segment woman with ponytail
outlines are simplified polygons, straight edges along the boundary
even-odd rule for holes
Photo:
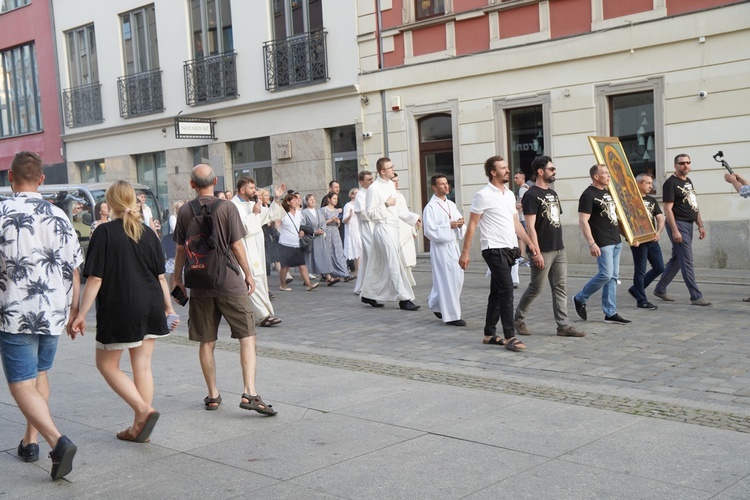
[[[92,235],[87,253],[83,275],[88,278],[77,317],[70,325],[71,331],[84,333],[86,315],[96,300],[96,365],[108,384],[135,412],[132,426],[116,434],[118,439],[142,443],[147,441],[160,414],[151,406],[154,392],[151,364],[156,338],[168,335],[170,329],[175,327],[179,320],[172,318],[172,324],[167,326],[167,317],[174,314],[164,274],[166,265],[158,236],[144,225],[141,213],[137,208],[136,193],[127,181],[115,181],[106,191],[105,197],[110,210],[111,222],[102,225]],[[120,360],[124,348],[129,350],[133,376],[132,381],[120,368]]]

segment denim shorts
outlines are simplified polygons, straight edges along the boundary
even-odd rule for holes
[[[48,371],[52,366],[60,336],[54,335],[22,334],[13,334],[5,332],[0,332],[0,354],[6,378],[8,383],[14,383],[36,379],[39,372]]]

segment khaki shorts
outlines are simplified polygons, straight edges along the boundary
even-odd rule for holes
[[[190,297],[190,303],[188,317],[189,340],[201,342],[212,342],[217,340],[218,334],[218,329],[222,316],[230,326],[231,337],[239,339],[256,335],[253,313],[249,297],[245,296],[232,296],[231,297],[205,298]]]

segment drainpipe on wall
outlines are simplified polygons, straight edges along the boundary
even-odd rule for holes
[[[388,126],[387,124],[385,90],[380,90],[381,108],[382,129],[383,141],[383,156],[389,156],[388,133]],[[377,28],[376,26],[378,43],[379,59],[379,70],[383,70],[384,66],[384,60],[383,45],[381,33],[382,27],[382,19],[381,4],[380,0],[376,0]]]
[[[53,7],[53,0],[48,0],[51,29],[52,33],[52,44],[55,69],[57,92],[59,107],[58,105],[59,112],[61,136],[65,135],[65,119],[64,114],[61,83],[57,43],[55,19]],[[68,177],[66,151],[66,144],[64,138],[61,137],[61,143],[60,154],[66,165],[66,177]]]

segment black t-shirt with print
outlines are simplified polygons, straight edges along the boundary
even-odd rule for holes
[[[687,178],[683,180],[673,174],[664,182],[663,189],[663,203],[673,203],[672,211],[676,220],[691,222],[697,221],[698,215],[698,206],[696,194],[691,179]]]
[[[599,247],[614,245],[621,242],[619,230],[619,225],[614,201],[607,189],[599,189],[592,185],[584,191],[579,200],[578,212],[583,213],[590,214],[589,224],[594,240]]]
[[[543,189],[535,185],[526,191],[522,199],[523,215],[535,215],[536,217],[534,226],[537,234],[537,238],[540,249],[543,252],[556,251],[564,248],[562,232],[561,219],[562,208],[557,193],[551,189]]]
[[[655,198],[649,195],[644,195],[643,200],[644,204],[650,215],[653,226],[656,231],[657,225],[656,216],[663,213],[660,208],[659,204]]]

